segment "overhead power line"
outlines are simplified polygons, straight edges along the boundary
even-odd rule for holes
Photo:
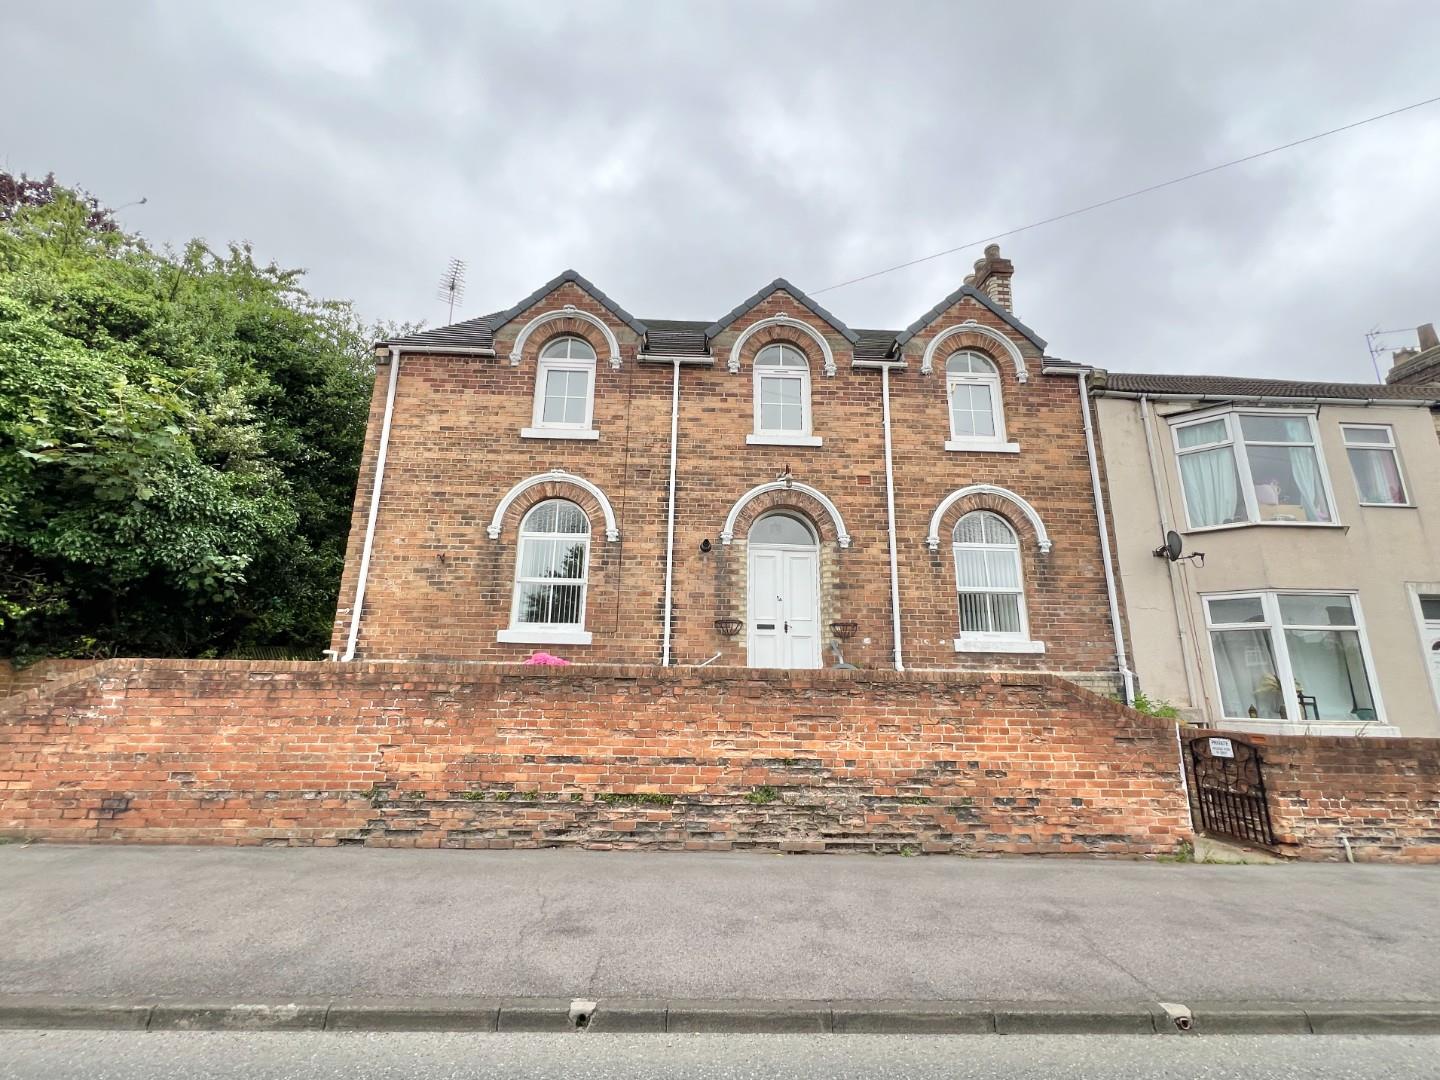
[[[966,242],[944,250],[910,260],[811,291],[812,295],[830,291],[872,279],[1043,226],[1080,215],[1252,161],[1429,105],[1440,102],[1439,95],[1360,120],[1177,177],[982,238]]]

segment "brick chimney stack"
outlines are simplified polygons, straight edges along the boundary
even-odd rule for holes
[[[1418,348],[1403,348],[1392,352],[1392,367],[1385,377],[1388,384],[1427,384],[1440,382],[1440,341],[1434,325],[1427,323],[1417,328]]]
[[[998,244],[990,244],[984,250],[984,256],[975,262],[973,275],[966,278],[965,282],[984,292],[993,300],[1008,311],[1013,311],[1013,300],[1011,280],[1014,272],[1013,263],[1009,260],[1001,257]]]

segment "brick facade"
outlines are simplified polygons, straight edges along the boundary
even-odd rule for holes
[[[1236,733],[1229,737],[1255,745],[1261,756],[1270,812],[1280,854],[1305,860],[1343,861],[1346,857],[1342,836],[1348,841],[1354,857],[1360,861],[1440,862],[1440,740],[1416,738],[1359,739],[1342,736],[1281,736]],[[1183,739],[1225,734],[1211,729],[1184,729]],[[1187,754],[1186,767],[1192,787],[1194,780]]]
[[[568,277],[493,329],[493,356],[403,351],[357,658],[517,661],[544,645],[499,642],[496,633],[509,625],[519,523],[527,507],[551,494],[574,499],[588,512],[592,531],[586,627],[593,643],[547,649],[581,663],[657,663],[661,656],[672,367],[639,358],[658,349],[579,279]],[[891,372],[898,553],[904,651],[907,666],[925,669],[1051,671],[1113,693],[1117,671],[1075,373],[1044,375],[1042,350],[1002,310],[971,291],[938,310],[889,357],[906,365]],[[714,628],[718,616],[747,616],[747,530],[764,509],[786,508],[809,520],[820,536],[821,626],[828,645],[830,622],[854,619],[860,628],[845,648],[845,659],[869,670],[893,666],[880,371],[854,366],[858,345],[802,295],[781,287],[761,297],[705,342],[711,366],[684,366],[680,373],[673,619],[673,662],[745,665],[746,633],[728,640]],[[1045,644],[1044,654],[956,653],[959,614],[949,530],[963,510],[986,505],[1010,521],[1021,538],[1030,637]],[[531,423],[539,352],[562,333],[584,338],[596,350],[593,441],[523,438]],[[753,445],[753,361],[759,350],[778,341],[794,346],[809,362],[814,432],[823,446]],[[961,346],[985,353],[999,369],[1007,435],[1019,453],[945,451],[949,429],[944,360]],[[388,384],[388,366],[380,367],[332,645],[345,649]],[[564,480],[531,489],[505,513],[498,540],[486,536],[492,513],[515,483],[557,469],[583,477],[605,493],[618,521],[620,539],[607,542],[595,500]],[[999,485],[1030,503],[1047,528],[1054,547],[1042,553],[1030,523],[1011,500],[977,497],[951,508],[937,552],[925,543],[932,514],[949,493],[977,484]],[[578,317],[556,319],[529,336],[515,365],[510,350],[533,316],[568,306],[602,321],[619,344],[620,365],[612,370],[605,335]],[[788,470],[797,488],[766,493],[744,507],[731,543],[721,542],[722,526],[738,499]],[[970,320],[984,330],[950,335],[928,374],[921,370],[926,347],[935,336]],[[800,486],[823,492],[837,510],[851,543],[839,544],[839,523]],[[828,376],[822,351],[800,321],[825,339],[836,369]],[[732,346],[743,338],[738,373],[730,370]],[[791,320],[746,332],[780,314]]]
[[[1045,674],[990,675],[828,671],[809,672],[399,663],[330,664],[233,661],[112,660],[0,703],[0,833],[47,840],[460,847],[566,846],[893,852],[1150,854],[1171,851],[1188,835],[1172,728]]]

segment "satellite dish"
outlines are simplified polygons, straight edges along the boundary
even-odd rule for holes
[[[1175,530],[1169,530],[1166,534],[1164,543],[1153,552],[1154,556],[1167,558],[1170,562],[1174,562],[1181,558],[1183,547],[1182,537]]]

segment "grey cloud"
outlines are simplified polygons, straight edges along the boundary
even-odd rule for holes
[[[434,283],[451,255],[471,263],[466,316],[506,306],[564,267],[575,266],[640,316],[712,318],[778,274],[810,290],[1434,94],[1440,8],[1417,3],[1285,3],[964,5],[949,3],[513,3],[29,5],[7,14],[9,77],[24,90],[0,137],[0,157],[10,169],[57,173],[115,203],[150,196],[122,217],[156,241],[251,239],[263,256],[308,268],[315,291],[353,298],[367,316],[442,321]],[[1121,368],[1372,378],[1364,330],[1440,319],[1439,105],[1009,240],[1003,246],[1017,264],[1017,308],[1061,356]],[[853,326],[904,326],[965,276],[976,249],[830,293],[820,299]]]

